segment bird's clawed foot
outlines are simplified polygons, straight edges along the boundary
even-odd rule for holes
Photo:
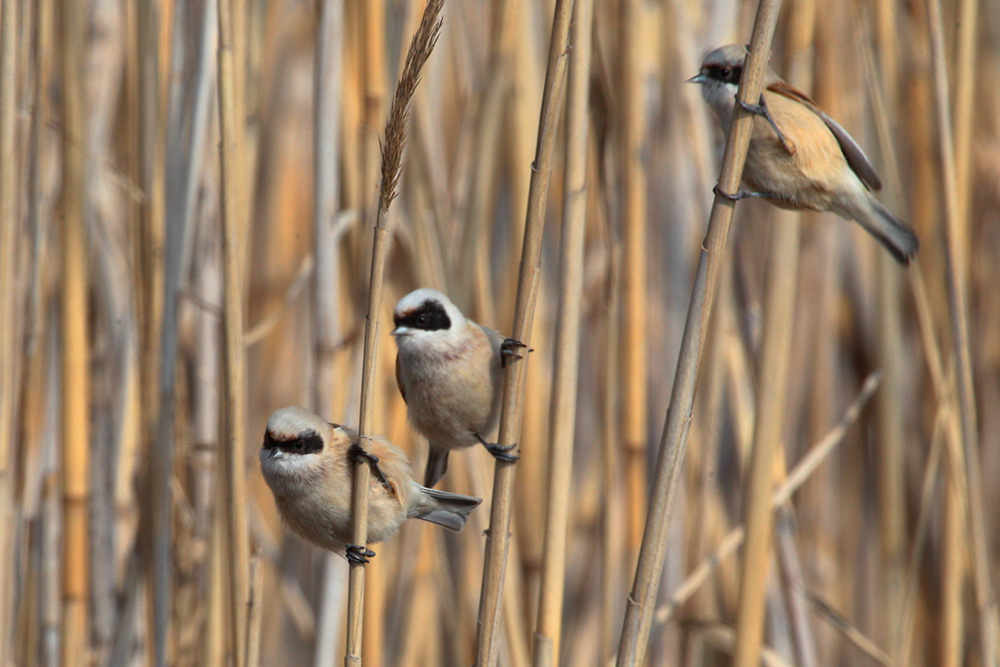
[[[492,456],[498,460],[512,463],[517,461],[521,458],[518,455],[509,453],[517,447],[516,443],[506,446],[502,446],[497,443],[489,443],[481,436],[477,434],[476,436],[481,444],[489,451]]]
[[[345,556],[349,562],[359,564],[365,564],[370,562],[369,559],[375,556],[375,552],[363,546],[352,544],[346,545]]]
[[[392,488],[390,484],[378,464],[380,459],[374,454],[367,452],[356,443],[353,443],[348,450],[349,455],[356,461],[363,461],[368,463],[371,467],[372,472],[385,488]]]
[[[748,198],[755,198],[759,197],[766,198],[774,198],[774,194],[770,193],[756,192],[743,189],[738,190],[736,193],[730,193],[724,192],[717,184],[713,188],[713,193],[730,200],[737,201]]]
[[[786,138],[777,125],[769,111],[762,94],[759,104],[751,104],[743,101],[737,95],[736,100],[737,104],[747,111],[765,118],[777,134],[779,139],[782,143],[789,154],[794,154],[796,150],[795,144]]]
[[[519,348],[527,348],[526,344],[516,339],[508,337],[501,343],[500,350],[500,358],[501,368],[505,367],[508,358],[522,358],[522,355],[518,351]]]

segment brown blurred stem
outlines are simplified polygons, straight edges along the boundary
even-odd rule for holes
[[[720,271],[734,207],[734,201],[717,194],[714,201],[692,291],[665,427],[663,432],[641,549],[618,648],[618,665],[631,667],[643,664],[658,590],[666,554],[670,516],[680,481],[691,417],[698,372],[709,318],[718,288]],[[745,102],[755,102],[759,97],[771,43],[781,4],[780,0],[760,0],[749,50],[737,97]],[[724,192],[735,192],[739,187],[754,118],[740,106],[736,105],[724,155],[718,186]]]
[[[15,338],[19,330],[14,313],[16,295],[15,246],[18,228],[16,135],[18,2],[13,0],[0,3],[0,106],[0,322],[6,323],[0,329],[0,507],[0,561],[10,564],[13,544],[15,512],[13,494],[11,457],[16,386]],[[13,614],[13,567],[8,566],[0,576],[0,663],[10,663],[14,643],[10,624]]]
[[[622,102],[621,156],[623,200],[623,240],[624,244],[621,348],[622,352],[622,411],[625,464],[625,489],[627,501],[627,556],[629,564],[634,562],[642,537],[648,482],[647,334],[646,329],[648,307],[646,277],[647,228],[646,173],[643,161],[645,130],[644,82],[642,78],[641,57],[644,45],[641,35],[644,18],[643,3],[639,0],[623,0],[620,5],[621,98]]]
[[[228,587],[229,655],[235,667],[244,667],[247,657],[247,611],[249,546],[246,527],[245,465],[244,458],[245,430],[245,379],[244,314],[240,240],[249,210],[246,203],[248,178],[245,173],[245,155],[238,113],[242,106],[237,100],[236,63],[243,63],[243,54],[234,51],[233,0],[218,0],[218,84],[221,137],[219,148],[222,202],[222,236],[224,289],[223,320],[224,354],[223,396],[224,400],[222,475],[225,502]]]
[[[975,594],[979,617],[980,638],[983,665],[998,665],[998,624],[996,598],[992,589],[985,509],[983,505],[981,470],[979,458],[979,438],[969,337],[969,314],[967,284],[969,271],[968,256],[967,221],[961,217],[963,207],[958,199],[956,166],[949,99],[949,87],[942,15],[940,0],[927,0],[928,26],[931,46],[940,164],[942,179],[941,187],[945,205],[944,234],[949,317],[956,368],[957,389],[962,439],[962,452],[967,480],[965,489]]]
[[[547,502],[541,579],[534,652],[534,666],[541,667],[559,664],[572,469],[577,403],[581,305],[583,290],[584,238],[587,207],[587,143],[589,127],[588,101],[591,49],[591,28],[594,0],[576,0],[571,31],[568,86],[566,101],[566,131],[563,222],[559,260],[559,293],[553,386],[550,403],[550,424]]]
[[[84,4],[73,0],[64,0],[61,7],[62,42],[63,158],[62,174],[63,192],[61,315],[62,333],[62,424],[63,547],[62,562],[63,601],[61,664],[70,666],[85,664],[88,651],[89,477],[90,384],[87,317],[88,307],[88,263],[87,238],[84,220],[85,198],[85,135],[82,63],[84,59],[88,18]]]
[[[511,336],[529,346],[540,275],[541,247],[549,181],[551,176],[560,111],[562,107],[567,65],[566,55],[573,0],[556,0],[541,108],[535,159],[532,164],[517,292]],[[497,459],[495,467],[490,523],[488,532],[478,619],[476,664],[480,667],[492,667],[497,658],[502,586],[507,557],[514,482],[515,464]],[[501,446],[515,445],[520,433],[524,406],[527,352],[508,363],[504,374],[502,408],[498,440]]]

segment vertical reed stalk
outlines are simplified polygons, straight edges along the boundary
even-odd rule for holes
[[[646,277],[647,228],[646,173],[643,161],[646,113],[642,61],[643,42],[642,38],[643,4],[640,0],[623,0],[620,4],[619,30],[620,34],[622,115],[621,146],[622,181],[624,204],[622,225],[624,246],[623,273],[622,369],[623,431],[625,462],[625,487],[627,495],[627,557],[629,563],[633,563],[641,543],[648,485],[647,472],[648,428],[647,373],[648,369],[646,324],[648,313]]]
[[[613,231],[609,247],[609,260],[605,318],[606,344],[603,385],[601,434],[602,490],[606,498],[601,508],[601,638],[598,657],[602,660],[613,653],[621,586],[621,564],[624,559],[624,531],[621,526],[622,504],[618,491],[621,486],[620,471],[619,422],[619,334],[621,266],[621,248]]]
[[[900,294],[901,273],[895,260],[885,253],[878,253],[878,304],[879,314],[878,357],[885,384],[878,398],[879,518],[881,565],[884,574],[882,599],[885,637],[890,638],[900,625],[904,608],[904,585],[906,525],[903,403],[901,397],[906,395],[905,376],[907,362],[904,356]],[[884,98],[885,113],[881,117],[897,118],[899,109],[897,30],[896,4],[888,0],[881,0],[876,4],[875,29],[882,81],[872,81],[871,89],[880,90]],[[883,150],[882,159],[891,174],[889,180],[893,209],[898,211],[901,203],[897,163],[893,154]],[[888,645],[894,663],[898,664],[897,644],[893,642]],[[877,118],[880,135],[890,135],[889,129]],[[892,136],[886,136],[884,144],[892,151]],[[874,79],[875,67],[865,69],[870,79]]]
[[[340,172],[339,167],[341,111],[340,103],[344,7],[344,0],[323,0],[319,5],[319,14],[316,26],[316,46],[314,68],[313,168],[315,193],[313,231],[314,268],[312,278],[313,375],[312,406],[314,412],[325,418],[334,418],[335,361],[335,351],[341,328],[338,315],[338,299],[342,296],[339,281],[339,241],[341,236],[335,229],[339,201]],[[340,568],[333,566],[337,556],[329,554],[323,566],[315,664],[327,666],[333,663],[337,633],[332,629],[341,612]]]
[[[979,8],[979,0],[961,0],[958,4],[955,19],[958,31],[954,40],[954,47],[957,51],[953,70],[955,74],[953,118],[956,198],[958,209],[957,216],[959,220],[967,220],[971,188],[970,174],[972,167],[971,151],[973,130],[975,126],[973,114],[975,109],[977,55],[980,27],[978,20]]]
[[[967,222],[960,217],[963,208],[958,199],[956,167],[950,108],[943,21],[940,0],[926,0],[932,58],[939,154],[945,210],[944,233],[949,316],[957,377],[957,389],[965,470],[967,479],[966,490],[970,552],[979,620],[980,639],[983,665],[997,665],[1000,634],[995,596],[993,592],[981,471],[973,373],[969,337],[969,314],[967,284],[969,272],[967,245]]]
[[[739,605],[737,611],[734,664],[743,667],[759,664],[762,643],[774,517],[769,505],[776,464],[784,476],[784,444],[791,343],[796,298],[801,214],[792,211],[776,210],[773,218],[767,258],[767,275],[764,299],[764,327],[756,390],[757,404],[750,462],[744,488],[743,515],[747,533],[741,565]],[[809,48],[812,42],[815,10],[811,0],[793,3],[789,34],[787,77],[797,85],[810,87],[812,64]]]
[[[138,2],[137,48],[132,57],[139,61],[139,112],[137,145],[140,174],[139,184],[145,196],[140,200],[141,218],[139,230],[140,256],[140,282],[142,289],[139,312],[141,318],[142,358],[146,361],[141,365],[144,417],[145,427],[151,434],[154,429],[160,396],[158,392],[159,355],[164,291],[164,261],[163,254],[165,175],[164,148],[160,108],[159,45],[159,30],[164,13],[156,1]]]
[[[534,649],[534,666],[541,667],[560,664],[560,642],[565,582],[567,529],[569,519],[572,470],[576,418],[585,230],[588,197],[587,180],[589,116],[588,112],[591,50],[592,0],[576,0],[570,39],[569,73],[566,97],[566,131],[563,220],[560,253],[558,310],[553,383],[550,408],[547,499],[541,581]]]
[[[62,226],[61,341],[62,355],[61,396],[63,527],[62,582],[63,586],[61,664],[70,666],[88,664],[89,636],[88,609],[89,569],[90,383],[88,339],[88,251],[85,224],[85,135],[82,64],[85,58],[88,17],[85,5],[74,0],[63,0],[61,7],[63,128],[62,145],[63,222]]]
[[[737,613],[734,665],[744,667],[759,664],[762,641],[773,526],[773,514],[770,505],[774,466],[784,442],[784,424],[791,336],[794,311],[798,259],[799,223],[794,213],[776,216],[772,228],[767,267],[763,339],[756,394],[758,401],[751,455],[744,490],[743,512],[746,536],[741,567],[739,605]]]
[[[556,0],[545,80],[542,98],[535,158],[531,171],[517,292],[511,336],[528,346],[540,279],[541,247],[548,190],[554,156],[558,122],[562,106],[567,62],[566,56],[572,12],[573,0]],[[508,549],[515,467],[515,463],[496,460],[491,510],[478,617],[476,666],[491,667],[497,659],[501,600]],[[527,352],[526,347],[522,359],[510,359],[504,372],[502,407],[498,439],[500,446],[514,446],[520,433],[524,407]]]
[[[314,361],[313,408],[318,415],[330,417],[333,406],[333,392],[336,381],[334,375],[334,354],[340,329],[337,309],[340,292],[338,285],[338,234],[335,228],[339,199],[340,102],[342,25],[344,13],[343,0],[323,0],[320,5],[316,36],[316,53],[314,65],[314,147],[313,158],[315,197],[314,208],[314,265],[312,287],[313,309],[313,357]]]
[[[15,339],[19,330],[15,316],[16,287],[15,248],[19,228],[17,167],[19,162],[16,147],[18,9],[18,0],[6,0],[0,4],[0,321],[5,323],[0,329],[0,508],[0,561],[9,564],[0,575],[0,663],[9,663],[12,658],[14,643],[12,628],[14,605],[12,554],[16,512],[13,495],[12,462],[12,448],[16,376]]]
[[[245,172],[244,148],[240,126],[243,120],[236,115],[242,105],[237,102],[237,63],[242,65],[244,54],[234,51],[233,26],[233,0],[218,0],[218,68],[217,77],[221,139],[219,146],[222,212],[223,288],[224,299],[223,308],[223,428],[225,444],[221,458],[226,531],[228,586],[229,658],[238,667],[247,665],[247,608],[249,547],[246,531],[245,464],[244,449],[246,438],[244,315],[241,258],[241,234],[246,228],[245,216],[249,213],[246,203],[248,178]]]
[[[435,46],[442,25],[440,15],[444,0],[430,0],[425,8],[420,24],[412,39],[385,128],[381,158],[382,181],[379,193],[378,210],[374,233],[364,344],[359,426],[359,444],[365,452],[370,451],[373,426],[373,410],[375,383],[376,355],[383,283],[387,251],[387,219],[389,207],[396,195],[401,168],[401,156],[406,143],[410,103],[420,78],[421,69]],[[348,620],[345,667],[361,664],[362,620],[363,616],[365,571],[363,562],[351,562],[349,576]],[[360,459],[355,467],[351,511],[353,544],[363,546],[367,543],[369,465]]]
[[[735,202],[716,194],[692,290],[665,427],[663,432],[640,554],[631,593],[628,599],[618,653],[618,666],[640,666],[644,661],[656,598],[666,554],[669,519],[680,481],[702,349],[715,296],[718,290],[720,271]],[[748,54],[738,93],[740,99],[751,102],[759,99],[768,55],[781,4],[781,0],[760,0]],[[750,113],[737,105],[726,145],[718,187],[726,193],[738,190],[754,120]]]

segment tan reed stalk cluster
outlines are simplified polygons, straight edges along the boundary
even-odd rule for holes
[[[976,0],[598,2],[579,0],[247,2],[0,0],[0,561],[0,664],[307,665],[722,665],[791,664],[996,665],[1000,646],[997,582],[1000,455],[1000,94],[1000,22],[994,5]],[[286,405],[306,406],[326,420],[360,427],[362,449],[384,434],[421,470],[429,447],[410,422],[394,376],[396,348],[386,324],[398,299],[420,286],[442,290],[470,319],[531,345],[503,368],[500,424],[487,441],[517,446],[518,461],[497,461],[479,446],[454,451],[438,489],[484,499],[460,534],[409,521],[363,566],[301,542],[282,524],[257,459],[269,413]],[[855,136],[886,185],[876,197],[920,236],[920,254],[904,269],[855,226],[827,213],[781,211],[765,202],[711,196],[737,190],[754,116],[739,109],[725,137],[691,77],[708,51],[725,43],[750,45],[740,99],[756,101],[766,63]],[[353,492],[354,542],[365,544],[369,495]],[[366,489],[372,466],[357,462],[352,483]]]

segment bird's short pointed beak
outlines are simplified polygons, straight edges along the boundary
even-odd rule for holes
[[[269,459],[273,458],[278,455],[278,454],[280,450],[279,449],[275,447],[265,451],[267,451],[267,458]]]
[[[686,80],[686,83],[695,83],[702,84],[706,83],[708,79],[703,73],[700,73]]]
[[[413,333],[412,327],[403,326],[399,326],[392,331],[390,335],[396,337],[409,335]]]

